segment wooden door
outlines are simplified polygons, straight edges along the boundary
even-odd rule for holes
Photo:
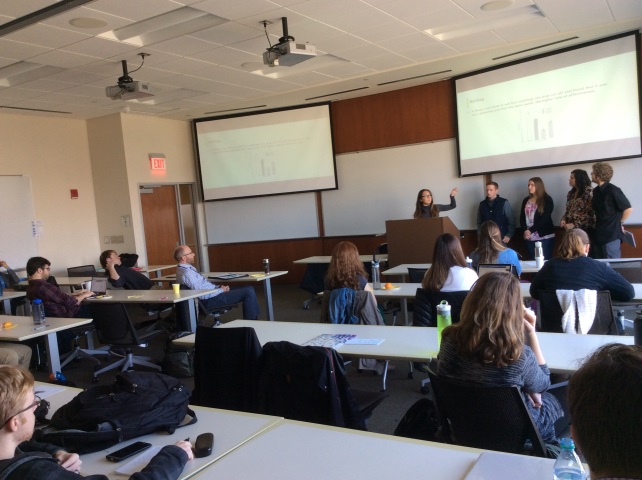
[[[164,185],[145,188],[145,192],[153,189],[153,193],[140,192],[148,265],[172,264],[176,263],[173,257],[173,251],[180,242],[180,229],[176,190],[175,185]]]

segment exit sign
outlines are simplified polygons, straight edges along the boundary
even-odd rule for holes
[[[166,159],[164,155],[153,155],[149,155],[151,170],[154,171],[166,171]]]

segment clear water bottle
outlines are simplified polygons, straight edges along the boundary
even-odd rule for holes
[[[373,260],[372,263],[372,277],[373,289],[377,290],[381,289],[380,270],[380,264],[378,260]]]
[[[438,339],[438,347],[441,341],[441,336],[443,329],[452,324],[451,313],[451,307],[446,300],[442,300],[437,306],[437,317]]]
[[[270,263],[268,258],[262,260],[263,267],[264,271],[264,274],[267,275],[270,273]]]
[[[473,262],[471,258],[467,256],[465,260],[467,264],[468,268],[473,268]]]
[[[44,306],[41,299],[34,299],[32,303],[32,316],[34,325],[41,325],[45,323],[45,313]]]
[[[571,438],[562,438],[560,444],[560,453],[554,465],[554,480],[584,480],[585,476],[585,472],[581,462],[576,454],[574,442]]]
[[[536,241],[534,247],[534,253],[536,265],[537,268],[541,268],[544,262],[544,257],[542,245],[540,241]]]

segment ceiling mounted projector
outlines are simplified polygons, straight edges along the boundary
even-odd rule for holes
[[[117,85],[106,87],[106,96],[114,100],[131,100],[154,96],[149,84],[143,82],[135,81],[129,76],[126,61],[122,59],[123,76],[119,77]],[[150,54],[140,53],[144,64],[144,58]],[[141,65],[136,71],[142,67],[142,62]]]
[[[292,66],[316,56],[316,48],[312,45],[305,43],[296,43],[294,37],[288,35],[287,22],[287,18],[282,16],[283,36],[279,39],[279,43],[269,47],[263,54],[263,63],[271,67],[278,66]],[[269,21],[262,21],[265,30]]]

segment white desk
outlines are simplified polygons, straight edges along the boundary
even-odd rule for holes
[[[285,420],[252,440],[215,463],[196,477],[200,480],[241,478],[245,479],[314,480],[342,479],[361,480],[429,478],[444,480],[462,480],[473,466],[482,450],[422,441],[294,421]]]
[[[22,316],[0,315],[0,323],[11,322],[17,326],[7,329],[3,328],[0,331],[0,341],[7,341],[20,342],[34,338],[45,336],[49,367],[52,372],[61,371],[58,344],[56,334],[57,332],[91,323],[93,319],[79,318],[60,318],[48,317],[45,323],[46,327],[36,330],[31,316]]]
[[[266,316],[267,320],[273,321],[274,319],[271,284],[271,279],[279,276],[286,275],[289,271],[272,271],[268,274],[254,271],[255,272],[201,272],[210,282],[218,284],[243,283],[253,283],[262,282],[263,284],[266,307]],[[230,274],[228,273],[237,273],[247,275],[247,276],[231,279],[218,279],[213,277]],[[171,283],[176,281],[176,274],[156,278],[157,281]]]
[[[153,265],[137,267],[133,267],[134,270],[139,272],[148,274],[155,273],[155,277],[160,277],[162,270],[173,268],[176,268],[176,264],[169,265]]]
[[[193,301],[199,297],[211,293],[209,290],[181,290],[179,295],[175,295],[172,290],[161,290],[154,289],[150,290],[108,290],[108,298],[89,298],[84,300],[83,303],[124,303],[147,304],[166,304],[171,303],[176,304],[187,300],[189,310],[189,319],[191,331],[195,333],[197,320],[197,310]]]
[[[429,269],[432,265],[429,263],[422,263],[420,264],[401,264],[389,269],[382,272],[383,275],[397,275],[402,276],[404,281],[406,276],[408,275],[408,268],[414,268]],[[520,261],[522,269],[522,273],[535,273],[541,270],[535,266],[535,261]]]
[[[102,474],[112,478],[127,478],[116,475],[115,470],[132,459],[117,463],[106,460],[105,455],[137,441],[148,442],[155,446],[173,445],[176,441],[188,438],[193,443],[199,434],[209,432],[213,433],[215,438],[212,455],[204,458],[195,458],[187,463],[179,479],[187,479],[206,468],[223,457],[271,427],[280,423],[284,420],[279,417],[191,406],[195,412],[198,420],[195,424],[179,428],[172,434],[156,433],[140,437],[123,442],[112,447],[95,453],[82,455],[83,464],[81,474],[85,475],[94,474]],[[68,402],[79,393],[81,389],[67,388],[46,398],[51,404],[49,417],[61,406]],[[238,475],[234,478],[243,478],[243,475]]]
[[[313,256],[293,261],[293,263],[298,264],[329,264],[332,256]],[[372,255],[359,255],[359,259],[364,263],[372,261],[373,257]],[[386,261],[388,257],[386,254],[376,256],[377,260],[382,261]]]
[[[26,292],[13,291],[9,291],[5,289],[0,297],[0,299],[3,303],[3,312],[8,316],[11,312],[11,307],[10,302],[12,299],[26,297]]]
[[[64,286],[71,287],[92,280],[93,276],[71,277],[57,277],[56,275],[55,279],[58,286]],[[23,280],[18,285],[22,287],[28,287],[28,280]]]

